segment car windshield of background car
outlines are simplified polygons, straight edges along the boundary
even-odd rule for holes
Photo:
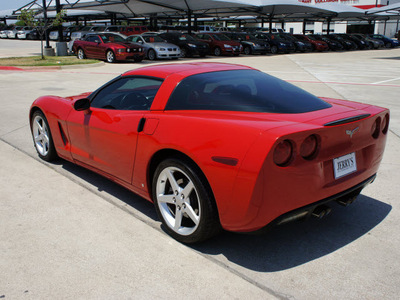
[[[286,113],[304,113],[324,109],[332,106],[328,103],[305,91],[291,84],[257,70],[232,70],[204,73],[190,76],[182,80],[175,89],[167,103],[166,110],[209,110],[232,111],[255,112]]]
[[[108,34],[102,34],[101,37],[104,43],[122,42],[125,42],[125,39],[120,36],[116,35]]]
[[[145,42],[149,43],[160,42],[164,42],[164,41],[161,37],[157,36],[143,36],[143,37],[145,41]]]
[[[216,34],[214,35],[213,35],[216,40],[221,41],[232,41],[232,39],[231,39],[227,36],[224,34]]]

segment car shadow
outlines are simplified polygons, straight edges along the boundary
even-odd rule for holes
[[[329,254],[351,243],[366,234],[383,221],[393,208],[389,205],[364,195],[360,195],[354,203],[346,208],[336,204],[332,206],[332,213],[323,219],[311,219],[304,221],[298,221],[270,229],[268,232],[259,235],[241,234],[226,232],[205,243],[192,246],[192,248],[206,255],[223,255],[228,260],[233,263],[258,272],[276,272],[292,268],[309,262]]]
[[[61,159],[51,163],[62,167],[62,169],[72,174],[80,179],[88,183],[89,185],[84,184],[85,187],[96,192],[105,192],[110,195],[122,201],[122,202],[147,216],[154,221],[159,221],[153,204],[145,199],[135,194],[127,189],[116,183],[96,173],[72,163]],[[112,203],[114,201],[108,201]]]
[[[208,256],[216,256],[223,255],[228,261],[245,268],[260,272],[276,272],[292,268],[309,262],[329,254],[353,242],[362,236],[367,234],[387,217],[391,210],[392,206],[367,196],[361,194],[354,203],[346,208],[335,203],[332,205],[332,213],[321,220],[313,218],[303,221],[298,221],[272,228],[261,234],[249,234],[234,233],[225,231],[213,238],[202,243],[188,246],[193,249]],[[93,191],[104,192],[122,201],[127,205],[140,212],[159,224],[155,226],[165,231],[158,219],[153,204],[119,185],[89,170],[64,160],[59,160],[51,164],[59,165],[64,170],[89,184],[84,186]]]

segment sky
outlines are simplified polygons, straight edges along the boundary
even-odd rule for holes
[[[23,6],[32,1],[33,0],[0,0],[0,10],[10,10],[17,9]]]

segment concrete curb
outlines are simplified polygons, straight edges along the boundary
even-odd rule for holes
[[[11,66],[0,66],[0,70],[11,71],[27,71],[40,70],[44,71],[51,70],[75,69],[80,69],[84,68],[97,67],[101,66],[105,64],[104,62],[97,62],[99,63],[87,64],[72,65],[58,66],[17,66],[19,67]]]

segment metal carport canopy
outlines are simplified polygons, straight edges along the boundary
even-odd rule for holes
[[[335,15],[336,13],[325,9],[299,2],[296,0],[223,0],[102,0],[83,2],[78,0],[76,3],[64,6],[66,8],[92,9],[123,14],[136,16],[157,15],[164,15],[168,16],[177,15],[185,15],[189,12],[194,14],[218,17],[222,17],[238,15],[253,15],[282,18],[289,16],[300,18],[305,17],[317,17]]]

